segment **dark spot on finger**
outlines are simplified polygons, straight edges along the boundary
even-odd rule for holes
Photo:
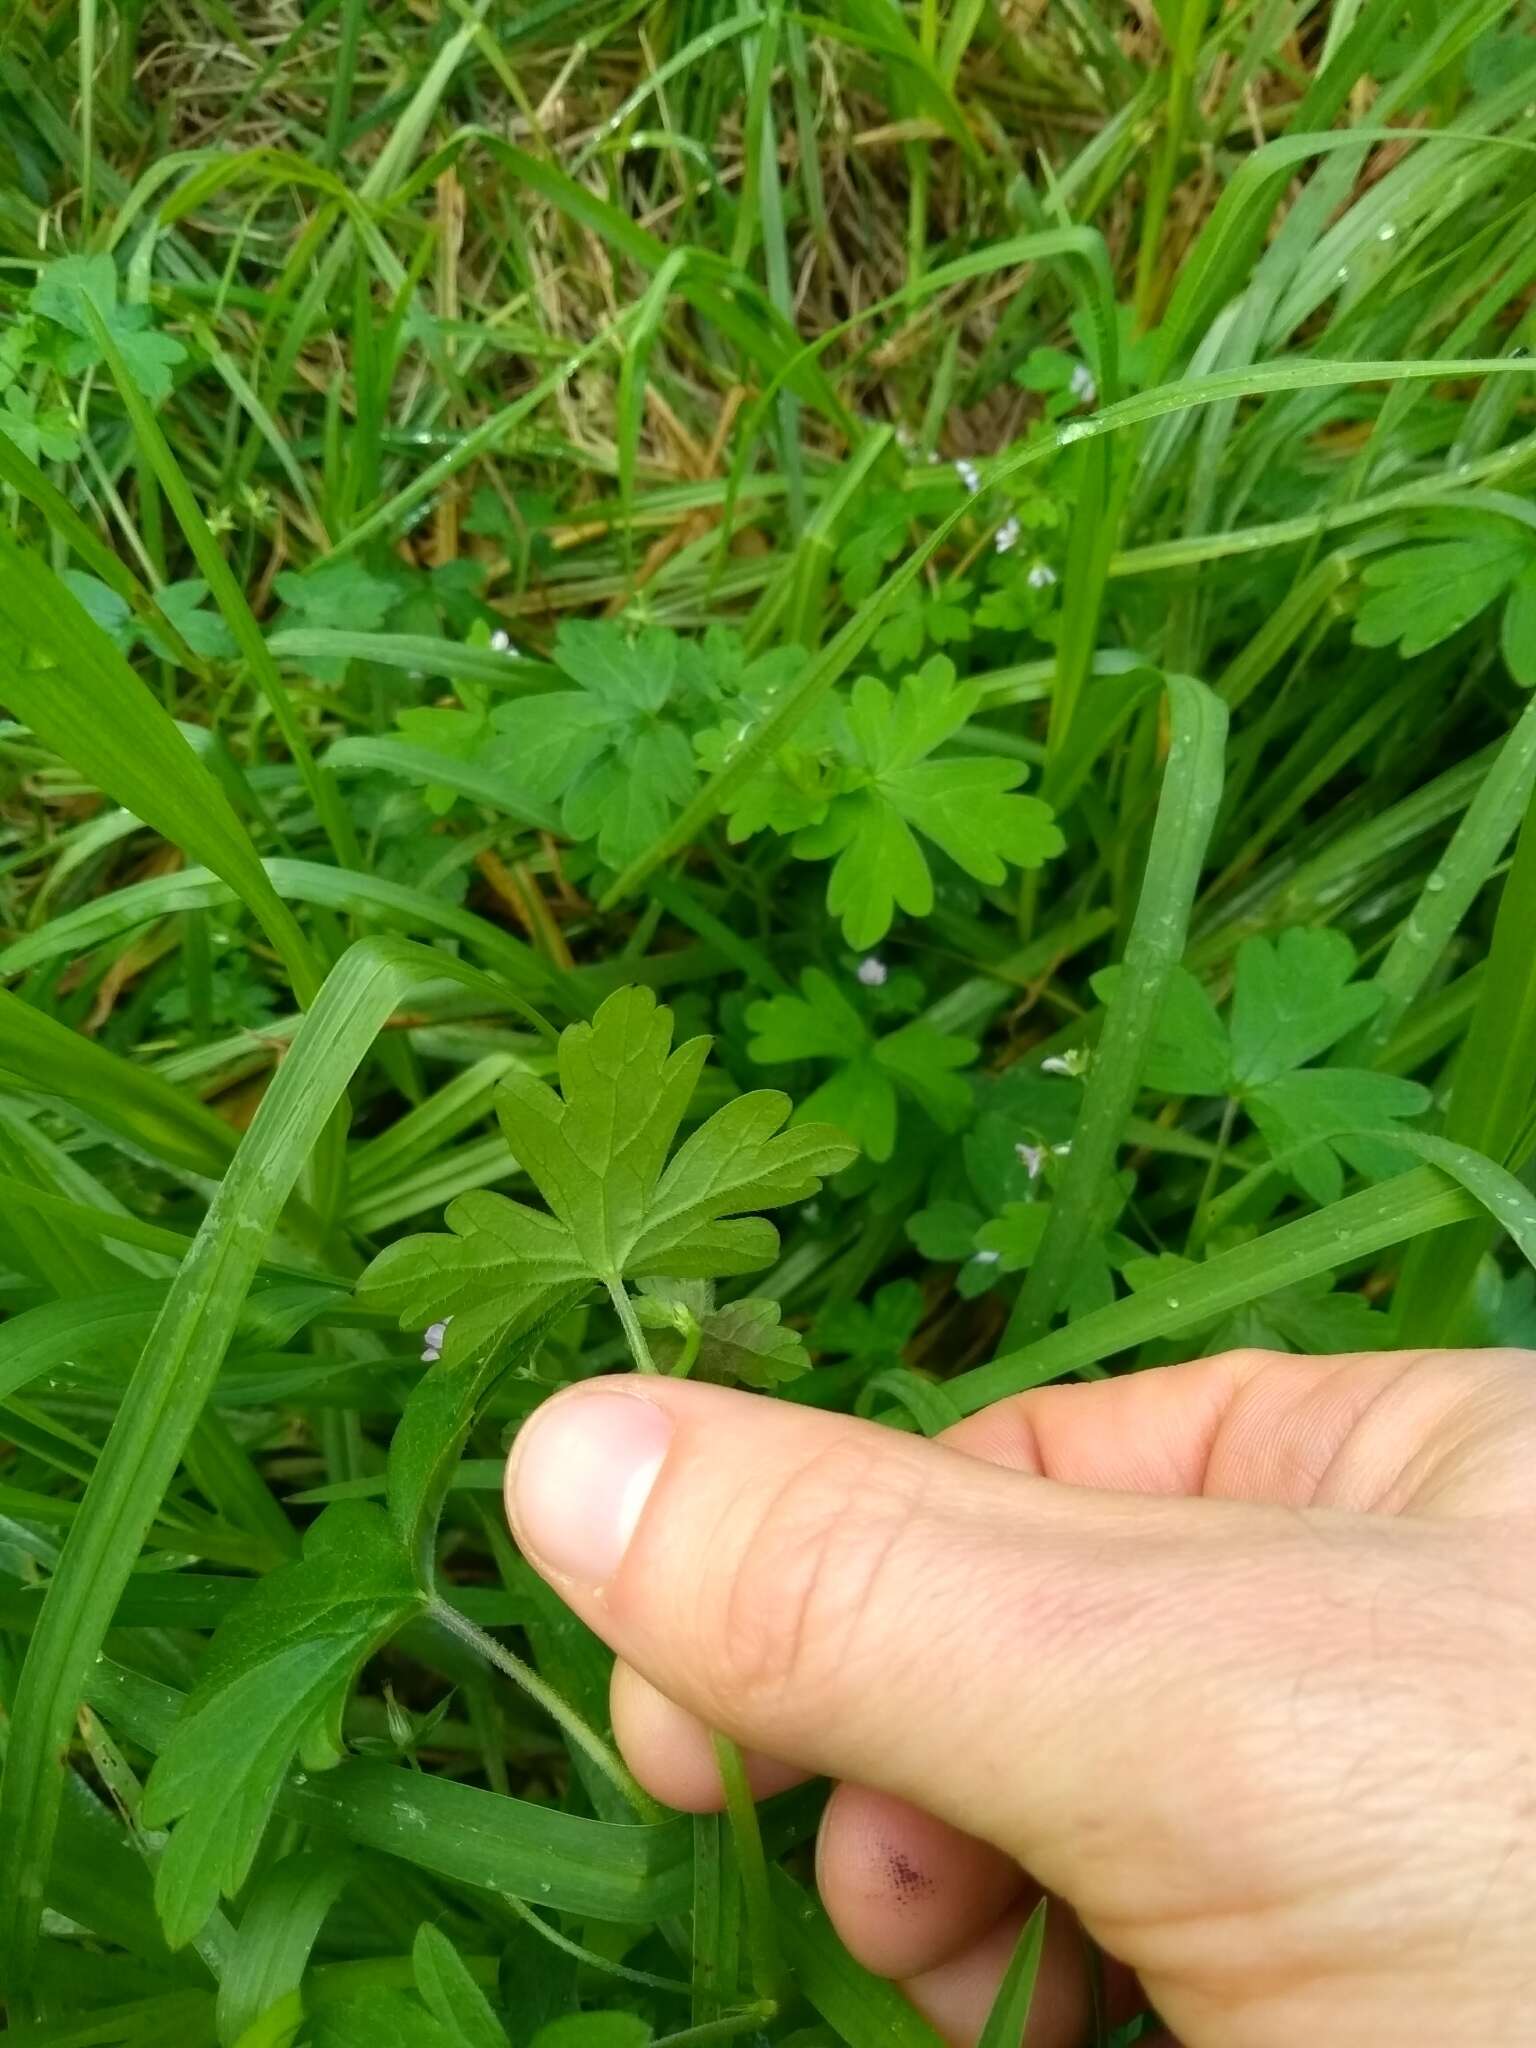
[[[894,1849],[887,1851],[886,1863],[889,1885],[896,1898],[903,1903],[932,1895],[935,1887],[932,1877],[915,1865],[903,1851]]]

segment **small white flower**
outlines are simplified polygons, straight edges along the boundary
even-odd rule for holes
[[[1007,554],[1018,544],[1022,531],[1020,521],[1014,517],[1009,517],[998,529],[994,539],[994,546],[997,554]]]
[[[1045,1146],[1037,1146],[1019,1142],[1014,1147],[1017,1158],[1026,1169],[1031,1181],[1038,1179],[1043,1167],[1046,1150]]]
[[[1051,566],[1044,562],[1036,562],[1029,571],[1026,580],[1029,586],[1036,589],[1046,589],[1056,584],[1058,580],[1057,574]]]
[[[910,453],[914,451],[917,445],[917,438],[912,428],[903,422],[896,425],[894,437],[898,446],[906,452]]]
[[[968,492],[975,495],[981,488],[981,473],[976,463],[966,458],[960,458],[955,461],[954,466],[956,473]]]
[[[489,644],[491,651],[514,655],[518,652],[507,631],[501,627],[492,632]]]
[[[1073,1048],[1064,1054],[1047,1057],[1041,1064],[1041,1073],[1077,1078],[1086,1072],[1089,1062],[1089,1054],[1084,1048]]]
[[[423,1334],[422,1363],[432,1363],[439,1361],[448,1326],[452,1320],[450,1316],[430,1325]]]
[[[860,960],[856,970],[856,978],[861,985],[873,988],[882,986],[887,982],[889,970],[886,963],[877,956],[871,955]]]
[[[988,1266],[998,1263],[1001,1255],[997,1250],[983,1249],[973,1253],[971,1262],[979,1265]]]
[[[1073,368],[1069,386],[1071,394],[1079,405],[1093,406],[1097,399],[1097,386],[1094,376],[1086,364],[1079,363]]]

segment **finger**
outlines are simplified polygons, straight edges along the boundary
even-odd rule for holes
[[[725,1802],[709,1730],[696,1716],[667,1697],[621,1659],[615,1663],[610,1690],[610,1711],[615,1736],[630,1768],[643,1787],[663,1803],[685,1812],[702,1813],[720,1810]],[[803,1782],[806,1772],[750,1750],[742,1757],[754,1798],[766,1799]]]
[[[509,1508],[522,1548],[580,1614],[667,1697],[761,1753],[897,1794],[1015,1855],[1052,1887],[1070,1892],[1089,1866],[1116,1872],[1128,1831],[1153,1865],[1213,1823],[1242,1759],[1232,1748],[1252,1722],[1253,1658],[1268,1672],[1293,1617],[1257,1596],[1277,1532],[1305,1553],[1308,1572],[1296,1574],[1305,1612],[1316,1598],[1314,1555],[1287,1516],[1221,1504],[1137,1500],[1009,1474],[947,1448],[858,1421],[705,1385],[629,1378],[584,1384],[544,1405],[519,1436],[508,1475]],[[1172,1753],[1196,1759],[1177,1779],[1147,1762]]]
[[[1530,1477],[1536,1441],[1536,1407],[1530,1399],[1530,1355],[1511,1351],[1473,1354],[1450,1352],[1384,1352],[1313,1358],[1243,1349],[1192,1363],[1090,1383],[1042,1387],[979,1411],[943,1434],[950,1446],[1006,1468],[1076,1486],[1154,1495],[1197,1495],[1294,1507],[1321,1505],[1355,1511],[1454,1513],[1471,1501],[1483,1512],[1496,1499],[1518,1508],[1536,1499]]]
[[[1039,1902],[1037,1893],[1007,1911],[972,1946],[950,1960],[903,1982],[908,1998],[954,2048],[972,2048],[988,2016],[1029,1914]],[[1082,2048],[1088,2037],[1093,2008],[1089,1952],[1081,1930],[1071,1913],[1052,1902],[1047,1911],[1045,1938],[1022,2048]]]
[[[885,1977],[907,1978],[946,1963],[985,1935],[1026,1886],[1023,1874],[1014,1859],[900,1798],[855,1784],[844,1784],[835,1791],[822,1817],[818,1839],[817,1878],[819,1894],[845,1946],[867,1968]]]

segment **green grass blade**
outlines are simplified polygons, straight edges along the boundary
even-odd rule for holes
[[[1437,863],[1411,913],[1400,928],[1374,978],[1385,992],[1383,1004],[1360,1042],[1361,1050],[1379,1051],[1397,1030],[1497,865],[1528,808],[1536,778],[1536,702],[1532,700],[1497,755],[1443,856]]]
[[[278,859],[261,864],[280,900],[305,902],[416,933],[433,932],[459,939],[472,947],[521,993],[513,1005],[535,1029],[549,1036],[549,1027],[527,1001],[530,996],[547,997],[568,984],[525,944],[487,920],[427,892],[367,874],[311,862]],[[19,973],[61,958],[72,958],[156,919],[227,905],[233,892],[205,870],[189,869],[125,888],[87,902],[0,951],[0,975]]]
[[[776,1920],[756,1808],[739,1748],[725,1736],[713,1732],[711,1740],[723,1790],[742,1889],[746,1946],[754,1989],[762,2000],[771,2004],[780,1997],[784,1983]]]
[[[310,945],[266,878],[254,848],[220,787],[117,650],[41,560],[0,535],[0,631],[7,645],[6,703],[49,745],[97,787],[219,874],[256,915],[283,957],[302,1001],[312,996],[319,979]]]
[[[941,2038],[892,1983],[863,1970],[845,1950],[815,1898],[775,1867],[769,1871],[770,1889],[778,1919],[780,1944],[797,1988],[844,2043],[880,2044],[880,2048],[941,2048]]]
[[[1450,1142],[1517,1168],[1525,1162],[1512,1154],[1525,1132],[1536,1091],[1536,951],[1530,936],[1536,929],[1536,806],[1528,807],[1510,872],[1505,879],[1483,985],[1458,1057],[1443,1136]],[[1479,1219],[1432,1249],[1417,1246],[1406,1264],[1394,1303],[1402,1341],[1423,1344],[1452,1343],[1466,1326],[1469,1298],[1479,1263],[1491,1242],[1491,1226]]]
[[[221,2048],[231,2048],[266,2009],[299,1987],[320,1927],[353,1873],[354,1865],[347,1855],[321,1849],[287,1857],[260,1876],[246,1902],[219,1989],[216,2015]]]
[[[1006,1346],[1026,1343],[1045,1332],[1063,1302],[1074,1263],[1103,1203],[1170,977],[1183,956],[1190,914],[1221,795],[1227,714],[1220,700],[1201,683],[1178,676],[1167,678],[1171,711],[1171,743],[1139,901],[1125,951],[1123,971],[1093,1058],[1067,1165],[1056,1194],[1040,1249],[1031,1265],[1004,1340]]]
[[[1352,1196],[1204,1261],[1197,1270],[1157,1284],[1085,1316],[1019,1351],[1011,1352],[945,1383],[948,1391],[967,1415],[1013,1394],[1085,1369],[1155,1338],[1181,1335],[1286,1287],[1371,1257],[1380,1250],[1477,1217],[1479,1202],[1436,1169],[1422,1168]]]
[[[1027,1920],[977,2041],[977,2048],[1017,2048],[1025,2035],[1034,1998],[1046,1932],[1047,1900],[1041,1899]]]
[[[324,826],[337,859],[346,865],[360,865],[355,833],[328,777],[317,765],[296,712],[244,594],[198,504],[152,410],[124,362],[111,333],[94,303],[83,296],[81,301],[143,453],[161,487],[218,608],[250,668]],[[312,962],[307,962],[302,1001],[312,996],[318,973]]]

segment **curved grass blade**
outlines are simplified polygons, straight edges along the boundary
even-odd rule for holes
[[[91,572],[133,607],[143,613],[150,609],[147,592],[117,554],[99,538],[55,485],[6,435],[0,435],[0,483],[14,490],[41,513],[52,530],[64,540]]]
[[[1441,1169],[1479,1203],[1496,1225],[1509,1235],[1529,1264],[1536,1268],[1536,1199],[1516,1176],[1472,1148],[1425,1134],[1401,1133],[1402,1146]]]
[[[1453,1143],[1516,1168],[1524,1164],[1536,1087],[1536,951],[1530,936],[1536,929],[1536,804],[1527,809],[1511,869],[1505,880],[1482,987],[1457,1059],[1443,1136]],[[1452,1342],[1463,1326],[1478,1265],[1490,1242],[1489,1226],[1480,1219],[1429,1252],[1418,1246],[1407,1263],[1394,1305],[1401,1339],[1429,1344]]]
[[[1479,1202],[1436,1168],[1424,1167],[1345,1198],[1327,1208],[1204,1261],[1194,1272],[1185,1272],[1082,1317],[1021,1350],[1001,1356],[946,1383],[946,1389],[967,1415],[1010,1395],[1080,1371],[1155,1338],[1179,1335],[1286,1287],[1368,1258],[1386,1248],[1480,1216]]]
[[[780,1946],[797,1988],[844,2043],[878,2043],[884,2048],[942,2048],[941,2038],[891,1981],[873,1976],[854,1961],[834,1932],[818,1902],[779,1868],[769,1867],[769,1887],[777,1916]]]
[[[196,1175],[215,1177],[223,1172],[235,1150],[235,1135],[226,1123],[154,1074],[78,1033],[6,990],[0,990],[0,1068],[37,1092],[58,1097],[151,1158]]]
[[[352,870],[278,858],[261,864],[278,896],[389,923],[410,932],[433,931],[464,941],[504,975],[510,987],[523,992],[506,1002],[546,1037],[550,1028],[526,1000],[534,994],[548,998],[560,983],[559,974],[513,936],[479,916],[418,889]],[[76,956],[157,918],[227,905],[232,893],[223,882],[205,871],[194,868],[129,886],[85,903],[0,951],[0,975],[18,973],[54,960]]]
[[[1046,1931],[1047,1900],[1042,1898],[1028,1917],[976,2043],[978,2048],[1017,2048],[1025,2035],[1034,1998]]]
[[[1419,898],[1394,939],[1374,979],[1385,992],[1381,1007],[1360,1039],[1358,1049],[1372,1056],[1390,1040],[1492,873],[1528,807],[1536,780],[1536,702],[1533,698],[1501,748],[1445,852],[1430,875]],[[1350,1056],[1348,1047],[1341,1050],[1340,1059]]]
[[[1092,1060],[1068,1161],[1042,1239],[1009,1323],[1005,1343],[1027,1342],[1045,1332],[1064,1299],[1073,1265],[1103,1203],[1168,984],[1184,950],[1190,913],[1221,795],[1227,718],[1225,705],[1205,686],[1187,677],[1168,677],[1172,738],[1138,906],[1125,950],[1123,970]]]
[[[300,1984],[322,1922],[343,1891],[356,1866],[348,1854],[322,1850],[299,1853],[285,1858],[261,1875],[245,1904],[219,1989],[216,2021],[222,2048],[230,2048],[261,2015]]]
[[[339,769],[366,772],[382,770],[418,786],[446,788],[493,809],[513,822],[535,830],[555,832],[559,829],[557,814],[523,796],[498,771],[387,736],[358,736],[336,741],[325,756],[327,764]]]
[[[326,832],[336,858],[346,865],[362,865],[351,819],[339,802],[333,784],[316,762],[300,720],[245,597],[149,405],[134,380],[101,313],[88,295],[80,301],[111,374],[141,450],[154,472],[220,612],[255,679]],[[301,1000],[312,998],[318,977],[310,959]]]
[[[6,701],[12,711],[91,783],[219,875],[256,916],[284,960],[301,1001],[308,1002],[318,986],[319,970],[308,941],[267,879],[253,846],[218,783],[102,630],[40,558],[0,535],[0,635],[7,658]]]

